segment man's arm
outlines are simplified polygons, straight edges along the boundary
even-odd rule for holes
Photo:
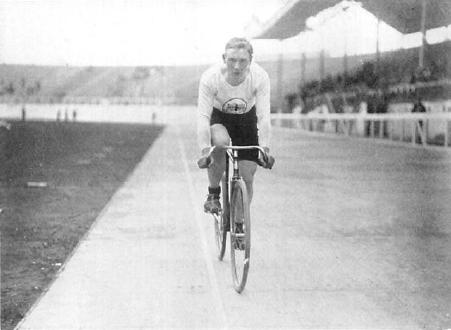
[[[210,147],[211,143],[210,120],[213,107],[214,95],[207,83],[206,78],[202,76],[199,86],[198,98],[197,131],[198,145],[202,151]]]
[[[275,163],[275,159],[269,153],[269,146],[271,134],[270,107],[270,81],[267,74],[264,70],[261,74],[261,80],[260,84],[257,89],[256,98],[257,119],[257,123],[259,138],[259,145],[263,147],[266,151],[266,155],[260,155],[258,160],[258,164],[263,167],[271,169]]]
[[[269,148],[270,138],[271,133],[270,110],[270,81],[268,75],[264,72],[263,72],[260,84],[257,89],[256,98],[257,124],[258,129],[259,141],[260,146],[264,147]]]

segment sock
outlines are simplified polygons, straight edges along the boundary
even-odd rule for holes
[[[213,194],[219,196],[221,191],[221,187],[219,186],[214,188],[208,187],[208,190],[209,194]]]

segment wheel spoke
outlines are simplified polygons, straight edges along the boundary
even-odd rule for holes
[[[217,247],[218,254],[217,255],[219,260],[223,259],[225,253],[227,237],[227,231],[226,229],[229,205],[228,204],[228,191],[227,184],[223,178],[222,183],[222,211],[218,214],[213,214],[214,220],[214,227],[215,239]]]
[[[231,221],[231,250],[232,272],[235,290],[240,293],[243,290],[247,280],[247,276],[249,268],[250,252],[250,224],[249,207],[246,188],[242,179],[233,182],[232,196],[230,205],[231,209],[230,219]]]

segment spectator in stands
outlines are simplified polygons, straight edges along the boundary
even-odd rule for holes
[[[414,76],[415,74],[415,76],[414,82],[425,82],[430,80],[431,78],[431,72],[427,67],[423,67],[419,66],[416,70]]]
[[[422,72],[423,80],[425,81],[430,81],[431,79],[431,70],[430,72],[429,68],[425,67],[425,69],[424,67]]]

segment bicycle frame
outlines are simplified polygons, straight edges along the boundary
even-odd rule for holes
[[[214,146],[210,148],[209,155],[210,158],[212,153],[215,149],[226,149],[226,168],[225,177],[227,178],[226,183],[229,192],[229,178],[231,183],[232,180],[237,180],[240,178],[239,171],[239,167],[238,150],[247,150],[256,149],[266,157],[267,153],[262,147],[258,146],[235,146],[232,145],[228,146]],[[229,176],[229,164],[233,165],[232,166],[233,173],[230,179]],[[230,198],[230,193],[229,196]]]
[[[215,235],[218,248],[218,259],[222,260],[225,251],[227,232],[230,232],[230,246],[232,270],[232,275],[235,289],[239,294],[243,291],[246,283],[249,268],[250,252],[250,215],[246,185],[239,172],[239,164],[238,151],[243,150],[256,149],[262,153],[263,157],[267,157],[265,150],[259,146],[225,146],[221,147],[211,147],[208,157],[211,157],[211,153],[217,148],[225,150],[226,158],[226,162],[225,173],[222,179],[223,200],[223,210],[218,214],[213,214],[215,221]],[[206,163],[206,167],[211,165],[211,160]],[[237,221],[237,211],[238,215],[240,221]]]
[[[234,149],[227,149],[226,152],[226,165],[225,176],[227,184],[227,188],[229,188],[229,183],[234,182],[232,181],[237,180],[240,178],[238,162],[238,150]],[[231,167],[232,171],[232,175],[233,176],[229,177],[230,173],[229,172]]]
[[[225,174],[227,190],[230,198],[230,187],[229,183],[240,178],[239,170],[239,166],[238,151],[241,150],[247,150],[256,149],[264,155],[266,155],[266,151],[262,147],[258,146],[234,146],[230,145],[230,146],[218,147],[220,148],[226,149],[226,167]],[[229,178],[229,164],[231,164],[233,172],[231,178]],[[210,151],[210,155],[214,149],[219,148],[217,147],[212,147]]]
[[[234,146],[230,145],[230,146],[219,147],[225,149],[226,149],[226,153],[228,157],[228,161],[232,161],[233,170],[233,174],[232,178],[236,178],[239,177],[238,156],[238,151],[241,150],[249,150],[256,149],[265,156],[267,155],[265,150],[262,147],[258,146]],[[212,147],[210,151],[210,155],[213,150],[218,147]]]

